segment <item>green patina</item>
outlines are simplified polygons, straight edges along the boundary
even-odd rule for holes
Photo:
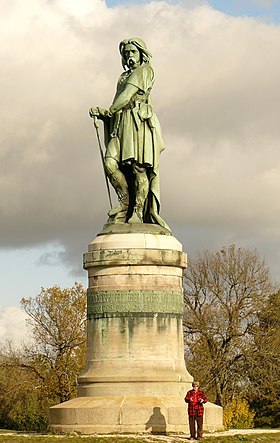
[[[162,136],[160,124],[153,108],[151,97],[151,91],[154,85],[155,75],[151,63],[151,54],[148,50],[144,41],[138,38],[132,38],[121,41],[119,47],[122,63],[124,70],[118,80],[116,93],[109,111],[98,106],[90,108],[89,113],[94,121],[105,174],[110,203],[112,206],[109,181],[116,192],[119,202],[117,206],[109,211],[109,217],[105,230],[111,225],[129,224],[134,225],[154,224],[160,226],[164,233],[171,233],[170,229],[166,223],[159,214],[160,210],[160,196],[159,163],[161,153],[165,148]],[[104,128],[105,156],[103,155],[98,127],[98,119],[103,120]]]
[[[115,224],[109,223],[104,225],[103,230],[97,235],[128,234],[135,234],[139,233],[146,234],[163,235],[172,236],[171,231],[159,225],[147,223],[133,223]]]
[[[158,291],[138,290],[122,291],[124,290],[108,291],[95,291],[88,289],[88,302],[87,311],[89,319],[108,317],[121,317],[131,315],[151,315],[158,314],[181,315],[183,314],[183,295],[181,292],[169,291]]]

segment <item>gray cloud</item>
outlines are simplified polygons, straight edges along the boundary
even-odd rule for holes
[[[232,241],[251,247],[259,247],[273,267],[279,253],[276,247],[280,236],[280,214],[279,87],[280,62],[278,57],[280,42],[280,27],[251,19],[231,18],[204,5],[190,8],[190,2],[173,5],[162,2],[108,9],[102,0],[73,2],[36,0],[28,4],[22,0],[15,0],[2,5],[0,34],[2,43],[0,50],[2,111],[0,123],[1,162],[0,187],[0,247],[23,247],[46,243],[62,244],[61,258],[76,272],[80,270],[81,256],[90,240],[99,232],[105,222],[108,204],[95,133],[88,115],[88,108],[94,105],[109,107],[121,67],[118,51],[119,40],[132,35],[141,36],[147,43],[153,54],[153,63],[156,73],[153,101],[162,125],[167,149],[163,154],[161,163],[162,215],[191,254],[200,248],[216,247]],[[50,258],[43,256],[42,263]]]

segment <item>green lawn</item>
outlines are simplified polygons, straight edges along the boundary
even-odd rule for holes
[[[186,436],[178,436],[178,437],[170,435],[168,437],[154,436],[150,435],[144,436],[90,436],[64,436],[24,434],[10,435],[8,432],[0,431],[0,443],[181,443],[190,441]],[[205,443],[272,443],[280,443],[280,431],[276,433],[271,433],[247,435],[225,436],[205,436],[202,441]]]

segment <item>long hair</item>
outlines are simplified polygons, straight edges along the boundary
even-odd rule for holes
[[[129,38],[131,39],[126,39],[120,42],[119,46],[119,50],[121,55],[122,60],[122,65],[125,70],[127,66],[126,61],[124,55],[124,49],[127,44],[133,44],[139,50],[140,54],[140,58],[141,64],[144,63],[149,64],[152,57],[152,54],[148,51],[145,43],[142,39],[138,38]]]

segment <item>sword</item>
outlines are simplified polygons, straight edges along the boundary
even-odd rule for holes
[[[94,122],[94,126],[96,130],[97,137],[99,149],[101,157],[103,169],[104,174],[105,178],[106,185],[111,209],[113,208],[110,190],[108,179],[105,169],[105,161],[104,156],[101,145],[101,141],[99,131],[99,124],[97,116],[94,116],[93,118]]]

